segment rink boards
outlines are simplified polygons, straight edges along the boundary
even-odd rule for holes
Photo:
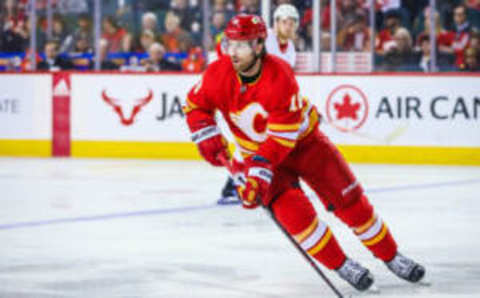
[[[53,156],[185,159],[199,159],[195,146],[190,142],[181,105],[188,91],[199,79],[200,75],[170,74],[134,74],[57,73],[53,74],[0,74],[0,154],[11,156]],[[431,76],[402,74],[404,75],[297,75],[301,93],[317,106],[323,117],[321,128],[341,149],[350,161],[358,162],[480,165],[480,75],[437,75]]]

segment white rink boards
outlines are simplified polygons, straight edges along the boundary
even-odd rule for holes
[[[231,298],[334,297],[325,285],[261,210],[245,211],[238,206],[217,206],[216,202],[226,174],[201,162],[116,160],[41,159],[0,159],[0,281],[0,297],[227,297]],[[426,265],[430,287],[412,286],[391,275],[383,264],[373,258],[345,226],[321,208],[314,197],[321,218],[328,222],[347,253],[371,269],[381,291],[380,295],[359,294],[363,297],[480,297],[479,213],[480,167],[395,166],[387,165],[354,165],[354,171],[367,190],[369,197],[396,237],[403,253]],[[355,293],[350,287],[331,273],[326,273],[344,294]]]

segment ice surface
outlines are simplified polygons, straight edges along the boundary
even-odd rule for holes
[[[225,179],[225,172],[201,162],[165,161],[55,159],[5,159],[0,159],[0,297],[206,297],[210,298],[271,297],[335,297],[332,293],[278,230],[262,210],[246,211],[237,206],[217,206],[216,201]],[[433,284],[428,287],[411,285],[394,277],[380,261],[374,259],[347,228],[319,205],[317,198],[312,198],[321,218],[328,222],[347,254],[371,269],[381,294],[358,293],[334,274],[323,269],[342,293],[366,297],[480,297],[480,196],[480,168],[471,167],[404,166],[382,165],[353,165],[354,171],[367,190],[372,202],[395,236],[403,253],[426,265],[428,278]]]

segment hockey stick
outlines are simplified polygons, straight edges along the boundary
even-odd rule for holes
[[[281,230],[284,235],[292,244],[311,266],[323,280],[328,286],[336,295],[339,298],[344,298],[344,297],[323,272],[318,266],[286,230],[281,224],[275,216],[273,212],[268,206],[264,205],[260,199],[259,201],[263,208],[273,220],[277,227]],[[230,163],[227,157],[223,154],[219,154],[218,158],[231,174],[234,176],[234,172]]]

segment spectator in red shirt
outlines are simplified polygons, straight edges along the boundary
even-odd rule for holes
[[[467,0],[466,3],[467,6],[472,9],[480,11],[480,0]]]
[[[393,36],[393,41],[385,45],[385,57],[383,63],[383,70],[390,71],[409,71],[418,70],[418,64],[415,63],[416,61],[412,46],[412,39],[410,34],[408,30],[404,28],[398,28]]]
[[[369,45],[370,35],[369,30],[367,26],[366,20],[364,15],[358,15],[348,22],[345,27],[340,31],[337,39],[340,49],[346,51],[353,51],[360,52],[369,50]]]
[[[454,10],[455,36],[452,45],[443,49],[446,52],[455,55],[455,65],[460,68],[465,62],[464,59],[464,53],[465,49],[469,47],[470,43],[471,29],[470,24],[467,20],[467,8],[463,5],[458,5]]]
[[[384,54],[386,49],[392,40],[394,35],[395,35],[396,31],[404,27],[401,27],[400,17],[398,13],[394,11],[388,11],[385,15],[385,29],[379,32],[376,38],[376,53],[380,55]]]
[[[436,39],[437,47],[441,53],[449,54],[449,48],[451,48],[454,41],[455,36],[455,32],[445,30],[441,24],[439,14],[435,12],[435,23],[436,27],[435,29],[436,35]],[[430,37],[430,10],[427,6],[424,13],[425,16],[424,21],[424,31],[419,34],[416,43],[416,47],[418,50],[421,46],[421,41],[425,39],[426,36]]]
[[[183,52],[187,53],[192,46],[193,41],[189,33],[183,29],[180,25],[180,19],[172,10],[166,14],[165,23],[166,33],[162,34],[161,38],[162,42],[165,46],[167,52],[172,52],[176,53]]]
[[[119,26],[114,18],[108,15],[103,21],[103,33],[102,38],[104,38],[108,43],[109,52],[126,52],[130,51],[131,47],[131,37],[129,33],[123,28]]]

